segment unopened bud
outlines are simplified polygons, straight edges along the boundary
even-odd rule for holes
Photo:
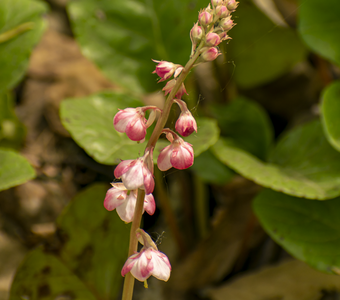
[[[193,44],[197,44],[201,40],[203,31],[202,30],[202,29],[199,25],[198,27],[198,23],[195,23],[193,27],[190,32],[190,37]]]
[[[198,18],[201,25],[203,26],[207,26],[212,23],[213,19],[212,15],[209,12],[205,11],[204,11],[199,14],[199,18]]]
[[[226,18],[225,18],[220,21],[219,25],[223,30],[227,32],[228,31],[233,27],[236,25],[234,24],[232,18],[231,20],[231,16],[230,16]]]
[[[206,45],[211,47],[213,46],[217,46],[220,42],[220,38],[218,34],[211,32],[206,35]]]
[[[219,5],[223,4],[223,0],[211,0],[211,3],[213,7],[215,7]]]
[[[218,6],[216,8],[216,16],[220,18],[224,18],[228,17],[229,13],[228,8],[227,10],[226,6],[222,5]]]
[[[219,52],[217,48],[213,47],[208,48],[208,47],[201,49],[203,50],[201,56],[204,61],[212,61],[216,59],[221,53]]]
[[[228,10],[233,11],[238,7],[239,2],[238,2],[234,0],[229,0],[229,1],[227,0],[227,6]]]

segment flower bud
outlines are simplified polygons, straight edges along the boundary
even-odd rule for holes
[[[173,80],[168,81],[164,88],[162,89],[165,93],[165,95],[169,94],[172,90],[173,88],[176,84],[176,80],[175,79],[171,79]],[[177,98],[183,98],[181,97],[185,94],[187,94],[184,84],[185,83],[182,83],[175,96]]]
[[[216,9],[216,16],[220,18],[226,18],[229,14],[229,12],[227,8],[225,7],[227,6],[221,5],[219,6],[217,6]]]
[[[215,7],[223,4],[223,0],[211,0],[211,3],[213,7]]]
[[[203,31],[202,30],[202,29],[199,25],[198,27],[198,23],[195,23],[190,32],[190,36],[192,43],[192,44],[196,44],[201,41]]]
[[[219,25],[223,30],[227,32],[228,31],[234,27],[236,25],[233,23],[233,19],[232,21],[231,16],[226,17],[228,18],[224,18],[220,21]]]
[[[197,124],[195,118],[194,118],[189,110],[186,111],[181,113],[175,125],[176,131],[181,135],[185,137],[186,137],[192,134],[194,131],[197,132]]]
[[[161,171],[165,171],[173,167],[180,170],[188,168],[193,165],[194,157],[194,153],[192,148],[190,144],[184,141],[177,135],[174,132],[175,138],[171,143],[171,144],[163,149],[160,153],[157,160],[158,167]]]
[[[220,42],[220,38],[218,34],[211,32],[206,35],[206,45],[211,47],[213,46],[217,46]]]
[[[182,71],[183,67],[182,66],[177,64],[173,64],[172,62],[162,61],[152,60],[157,63],[158,63],[155,70],[151,73],[157,73],[158,76],[162,79],[158,81],[161,82],[170,78],[175,72],[178,68],[181,68]]]
[[[234,11],[238,6],[239,2],[238,2],[234,0],[229,0],[229,1],[227,0],[227,7],[229,11]]]
[[[204,48],[202,50],[201,58],[205,61],[212,61],[216,59],[221,53],[219,52],[217,48],[213,47],[208,48],[208,47]]]
[[[213,20],[213,16],[208,12],[206,11],[204,11],[200,13],[198,18],[201,25],[205,27],[212,23]]]

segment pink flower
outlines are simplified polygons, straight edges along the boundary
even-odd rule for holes
[[[200,24],[205,27],[206,26],[207,26],[212,23],[213,19],[213,17],[210,13],[206,11],[202,11],[199,15],[198,19],[199,19]]]
[[[193,44],[196,44],[201,40],[203,32],[201,27],[197,25],[199,24],[198,23],[195,23],[190,32],[190,37]]]
[[[206,35],[206,44],[209,46],[217,46],[220,42],[220,38],[218,34],[211,32]]]
[[[147,121],[144,116],[145,114],[142,108],[128,108],[119,111],[115,116],[113,120],[113,124],[115,129],[119,132],[125,132],[129,138],[133,141],[140,141],[144,139],[146,134],[146,123]]]
[[[147,233],[141,229],[137,229],[137,235],[142,240],[140,240],[144,246],[139,253],[134,254],[128,258],[123,267],[121,273],[123,277],[129,272],[138,280],[142,282],[146,280],[151,276],[153,276],[161,280],[166,281],[170,278],[171,266],[169,260],[166,255],[158,250],[155,244]]]
[[[177,80],[173,79],[169,81],[168,81],[164,88],[162,89],[165,93],[165,95],[169,94],[172,90],[176,83],[176,81]],[[185,94],[187,94],[184,84],[185,83],[182,83],[175,96],[177,98],[183,98],[181,97]]]
[[[211,48],[204,48],[203,47],[201,56],[204,61],[212,61],[216,59],[221,53],[219,52],[217,48],[213,47],[209,47]]]
[[[228,10],[233,11],[236,9],[239,3],[240,2],[236,2],[235,0],[231,0],[227,1],[227,6]]]
[[[145,162],[146,159],[151,159],[149,156],[150,153],[147,151],[145,155],[135,160],[125,160],[118,164],[114,171],[114,176],[117,178],[121,178],[125,186],[129,190],[135,190],[139,188],[144,189],[147,195],[153,192],[155,183],[154,182],[153,176],[146,163]]]
[[[158,76],[161,77],[161,81],[160,79],[159,82],[169,79],[175,72],[175,77],[177,77],[180,72],[183,68],[182,66],[177,64],[173,64],[172,62],[162,61],[152,60],[157,63],[158,63],[155,70],[151,73],[157,73]]]
[[[157,160],[158,168],[162,171],[168,170],[172,167],[182,170],[188,168],[193,165],[194,157],[194,153],[192,148],[190,144],[184,141],[177,134],[173,133],[168,133],[167,136],[168,140],[171,141],[171,144],[163,149],[160,153]],[[163,132],[170,132],[170,129],[164,129]],[[171,138],[175,135],[175,139]]]
[[[221,26],[223,30],[227,32],[228,31],[234,27],[235,25],[235,24],[231,18],[231,16],[228,16],[228,17],[221,19],[220,23],[219,24],[220,28]]]
[[[112,185],[113,187],[108,190],[104,202],[104,207],[109,211],[116,209],[119,216],[123,221],[127,223],[132,222],[134,215],[135,208],[137,199],[137,190],[133,190],[128,193],[128,191],[123,183],[113,183]],[[144,203],[144,209],[149,215],[153,215],[155,211],[156,207],[153,195],[151,194],[145,196]]]
[[[176,131],[181,135],[185,137],[186,137],[192,134],[194,131],[197,132],[197,124],[195,118],[194,118],[189,110],[182,112],[181,113],[175,125]]]
[[[220,18],[224,18],[228,16],[229,15],[229,11],[228,11],[227,7],[224,6],[224,5],[220,5],[216,7],[216,16]]]

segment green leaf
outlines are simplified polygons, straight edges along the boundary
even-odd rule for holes
[[[27,160],[19,154],[11,150],[5,149],[0,149],[0,191],[23,183],[35,177],[35,172]]]
[[[205,0],[165,0],[161,1],[145,0],[128,0],[124,1],[116,0],[84,0],[69,2],[68,10],[76,37],[80,44],[84,55],[95,62],[105,73],[109,78],[129,91],[139,93],[147,91],[153,91],[160,88],[156,83],[157,75],[151,74],[156,65],[150,59],[165,60],[184,65],[189,58],[191,49],[191,42],[189,36],[190,29],[197,20],[198,11],[209,3]]]
[[[295,128],[282,137],[271,155],[269,163],[265,163],[252,155],[237,147],[232,140],[220,139],[212,148],[214,155],[231,168],[243,176],[261,185],[293,196],[304,197],[310,199],[324,200],[336,197],[340,195],[340,153],[333,149],[325,138],[323,134],[321,125],[319,121],[314,121]]]
[[[221,163],[209,150],[202,153],[199,157],[195,158],[195,162],[191,168],[202,180],[208,183],[218,184],[222,185],[227,183],[234,177],[234,172]]]
[[[143,105],[140,101],[125,94],[109,92],[98,94],[83,98],[66,100],[61,103],[60,114],[63,125],[69,131],[76,142],[91,156],[97,161],[104,164],[118,164],[120,159],[124,160],[137,158],[139,153],[144,153],[145,144],[138,144],[130,140],[125,133],[120,133],[115,130],[113,126],[113,118],[119,109],[123,109],[127,107],[135,107]]]
[[[103,203],[108,186],[103,184],[95,184],[78,194],[58,219],[57,223],[62,235],[66,241],[59,253],[62,260],[67,266],[71,270],[80,278],[99,299],[115,299],[119,292],[123,278],[120,273],[121,269],[127,258],[130,226],[125,224],[118,216],[115,211],[109,212],[104,208]]]
[[[232,61],[235,67],[232,67],[233,77],[239,86],[246,88],[250,88],[272,81],[287,72],[297,63],[305,59],[306,54],[306,50],[304,46],[293,29],[280,27],[276,25],[266,16],[250,1],[242,1],[233,16],[237,24],[228,34],[232,37],[232,41],[227,45],[227,55],[228,61]]]
[[[304,41],[309,47],[311,49],[322,56],[340,65],[340,42],[339,38],[340,24],[339,18],[340,12],[340,2],[337,0],[330,0],[322,2],[318,0],[309,0],[307,1],[300,1],[299,12],[299,20],[298,29],[301,36]]]
[[[338,214],[340,207],[340,197],[326,201],[312,201],[305,199],[290,196],[270,190],[264,190],[254,199],[254,210],[264,228],[273,239],[295,257],[307,263],[321,271],[332,273],[332,270],[339,270],[340,266],[340,257],[339,253],[340,243],[340,220]]]
[[[216,143],[219,137],[219,129],[216,120],[208,118],[196,118],[197,125],[198,129],[198,133],[193,133],[188,137],[182,138],[187,142],[191,144],[194,150],[194,156],[197,157],[203,152],[207,150]],[[160,139],[157,143],[153,155],[154,159],[154,163],[157,163],[157,158],[162,149],[169,145],[171,143],[164,139]]]
[[[15,114],[14,110],[14,106],[13,99],[8,93],[0,95],[0,146],[2,147],[19,149],[21,145],[25,134],[25,130],[23,126],[20,122]]]
[[[339,118],[340,112],[340,81],[335,81],[325,89],[322,100],[322,121],[326,136],[331,145],[340,152],[340,122]]]
[[[58,258],[51,254],[43,252],[41,248],[31,251],[26,257],[24,261],[18,269],[11,288],[9,300],[27,299],[34,300],[42,299],[51,300],[62,298],[65,299],[73,299],[96,300],[92,293],[87,288]]]
[[[221,134],[233,139],[236,144],[242,149],[251,153],[261,159],[265,159],[267,156],[273,141],[273,130],[271,122],[265,110],[255,102],[242,97],[240,97],[235,99],[230,103],[226,105],[216,104],[211,106],[211,111],[214,118],[216,118],[221,129]]]
[[[47,9],[45,4],[39,1],[31,0],[0,0],[0,36],[5,34],[14,29],[26,23],[27,30],[22,30],[14,36],[0,43],[0,63],[1,67],[0,78],[0,94],[14,86],[23,76],[28,64],[28,59],[33,47],[39,40],[45,28],[45,23],[41,17],[42,14],[46,12]]]

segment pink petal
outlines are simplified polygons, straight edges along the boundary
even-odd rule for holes
[[[145,196],[144,204],[144,208],[146,212],[150,215],[153,215],[156,209],[156,206],[154,198],[152,194],[149,194]]]
[[[140,257],[138,258],[136,262],[133,266],[130,271],[133,276],[140,281],[144,281],[151,276],[151,273],[148,267],[150,261],[145,254],[146,249],[142,249],[140,253]]]
[[[188,168],[193,165],[194,158],[193,151],[191,147],[188,143],[184,142],[182,142],[184,143],[174,149],[171,155],[170,161],[173,167],[180,170]]]
[[[118,164],[114,171],[114,175],[116,178],[120,178],[123,174],[127,172],[131,166],[130,165],[135,161],[133,160],[125,160]]]
[[[144,139],[146,134],[146,131],[145,118],[140,116],[137,116],[130,120],[130,121],[127,125],[125,131],[127,135],[131,140],[135,141],[139,141]]]
[[[124,277],[128,272],[130,272],[133,267],[138,260],[139,256],[140,258],[141,253],[138,253],[131,255],[127,260],[124,265],[121,271],[121,275]]]
[[[107,191],[106,196],[104,200],[104,207],[109,211],[111,211],[123,204],[126,197],[126,191],[122,191],[113,187]]]
[[[172,145],[168,145],[170,146],[165,147],[160,153],[157,159],[157,163],[158,167],[161,171],[165,171],[170,169],[171,167],[172,169],[172,163],[171,165],[170,159],[172,151]]]
[[[129,223],[133,221],[135,209],[136,203],[136,199],[137,201],[135,194],[132,192],[130,192],[130,193],[126,198],[124,202],[119,206],[118,206],[116,210],[119,216],[124,222]]]
[[[170,263],[166,255],[159,251],[153,250],[155,249],[150,249],[152,256],[153,267],[152,274],[155,277],[160,280],[167,281],[168,281],[169,277],[170,277],[171,267]]]
[[[152,173],[150,171],[144,163],[143,172],[144,180],[144,184],[145,192],[147,195],[153,192],[155,183],[154,180]]]
[[[143,164],[144,164],[140,159],[136,159],[138,160],[135,160],[133,165],[121,176],[123,182],[125,186],[128,190],[134,190],[139,188],[143,186],[144,185]]]
[[[123,110],[121,110],[114,116],[113,123],[115,129],[119,132],[125,132],[126,127],[128,123],[136,114],[136,109],[134,108],[127,108]]]

